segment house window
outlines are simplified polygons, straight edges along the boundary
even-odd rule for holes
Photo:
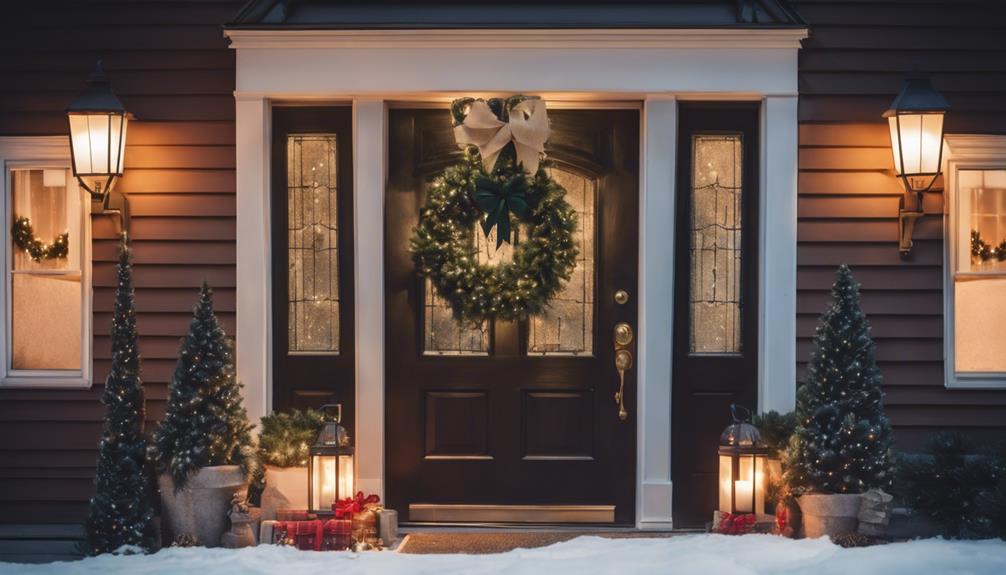
[[[1006,154],[999,161],[986,154],[982,160],[950,159],[948,173],[949,210],[948,250],[947,349],[947,386],[952,387],[1006,387],[1006,355],[1000,351],[1006,346],[1006,307],[1000,303],[1006,299]]]
[[[72,387],[89,385],[90,310],[86,252],[89,238],[83,194],[64,163],[24,163],[7,161],[6,165],[5,216],[6,227],[5,288],[5,336],[2,386]]]

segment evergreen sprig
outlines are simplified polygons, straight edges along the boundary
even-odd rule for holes
[[[859,286],[848,267],[844,265],[839,268],[832,290],[832,303],[819,320],[807,377],[797,392],[797,426],[786,453],[785,466],[786,481],[792,492],[859,493],[874,488],[891,488],[891,428],[883,407],[882,377],[875,360],[875,348],[866,316],[860,306]]]
[[[95,494],[90,500],[86,527],[86,551],[93,555],[117,551],[124,546],[133,546],[148,551],[155,547],[156,540],[152,522],[154,513],[148,496],[147,479],[144,470],[146,443],[143,433],[144,401],[132,279],[131,252],[124,238],[120,247],[111,335],[112,343],[112,365],[103,390],[102,399],[106,412],[98,456]]]
[[[176,490],[182,489],[190,477],[205,466],[241,465],[246,474],[250,474],[256,462],[250,434],[251,428],[242,400],[241,385],[236,378],[232,343],[219,324],[213,309],[212,291],[204,281],[188,334],[182,342],[177,365],[170,385],[166,415],[154,432],[151,453],[159,473],[171,473]]]
[[[325,422],[325,417],[322,412],[314,409],[299,410],[294,409],[287,412],[274,413],[261,418],[259,441],[259,459],[262,464],[283,468],[307,465],[310,445],[315,441]]]

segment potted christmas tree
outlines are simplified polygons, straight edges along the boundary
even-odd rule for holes
[[[254,458],[247,415],[242,403],[241,386],[236,380],[232,345],[214,315],[211,289],[204,282],[188,335],[182,341],[179,359],[170,385],[166,415],[154,433],[151,454],[156,466],[165,523],[172,536],[194,536],[200,545],[217,546],[228,522],[227,515],[234,494],[245,489]]]
[[[96,491],[89,504],[89,512],[86,524],[86,551],[93,555],[112,552],[125,548],[152,550],[155,546],[155,532],[153,526],[153,508],[148,498],[147,478],[144,472],[146,441],[143,434],[144,402],[129,249],[124,236],[120,248],[111,335],[112,345],[112,369],[106,380],[102,398],[106,413],[97,462]]]
[[[859,286],[848,267],[844,265],[839,268],[832,290],[832,304],[819,320],[814,341],[815,345],[805,382],[799,387],[797,395],[797,427],[787,451],[784,465],[786,482],[798,500],[802,512],[805,536],[816,537],[856,531],[861,493],[871,489],[889,487],[891,479],[891,428],[884,412],[880,373],[874,357],[875,349],[867,319],[860,306]]]
[[[294,409],[288,412],[281,412],[262,417],[259,441],[259,461],[265,465],[264,486],[261,497],[262,520],[275,519],[277,509],[307,509],[308,503],[308,469],[309,447],[315,440],[324,424],[324,416],[320,411],[309,409],[302,411]]]

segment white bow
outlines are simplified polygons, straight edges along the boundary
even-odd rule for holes
[[[510,110],[508,124],[499,120],[484,100],[476,100],[472,102],[468,113],[463,122],[454,128],[456,142],[463,148],[468,145],[477,145],[486,173],[491,172],[502,149],[512,140],[515,145],[517,160],[532,175],[537,172],[541,156],[544,152],[544,145],[549,135],[549,124],[544,101],[533,98],[522,101]]]

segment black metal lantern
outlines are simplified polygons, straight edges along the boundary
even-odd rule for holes
[[[733,422],[721,434],[719,444],[719,510],[724,513],[764,513],[765,501],[765,480],[768,449],[761,439],[759,430],[750,423],[751,411],[735,404],[730,406]]]
[[[342,499],[353,496],[353,477],[354,471],[353,462],[354,450],[348,432],[340,425],[342,409],[341,404],[322,405],[321,410],[327,414],[334,410],[334,417],[326,421],[314,444],[309,448],[308,491],[308,504],[310,512],[325,514],[332,512],[332,504]]]
[[[94,200],[102,200],[106,198],[116,177],[122,175],[127,126],[130,116],[112,90],[99,59],[95,72],[90,75],[85,91],[76,97],[66,109],[71,147],[72,169],[81,186],[88,191]]]
[[[930,189],[941,173],[942,151],[944,131],[944,116],[949,107],[948,103],[934,88],[928,79],[914,78],[906,81],[902,89],[883,116],[888,118],[895,171],[904,184],[905,192],[899,211],[899,250],[903,256],[910,254],[915,221],[924,214],[922,194]]]

